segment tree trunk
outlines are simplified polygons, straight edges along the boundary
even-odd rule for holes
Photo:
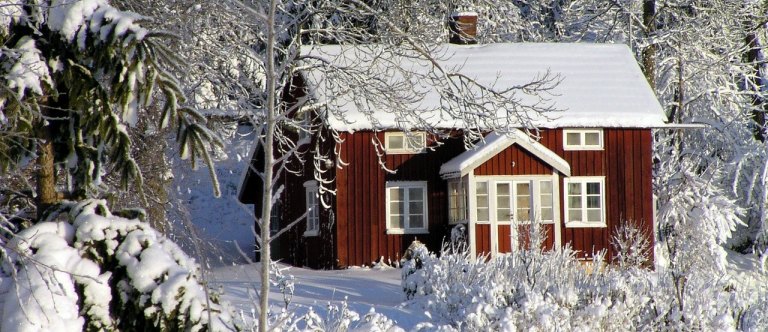
[[[54,152],[51,132],[50,131],[50,125],[44,125],[41,123],[38,130],[37,136],[41,141],[38,146],[37,167],[36,175],[37,181],[37,186],[36,190],[37,198],[37,220],[40,221],[45,217],[45,211],[58,202],[58,195],[55,188],[56,184],[54,162]]]
[[[655,71],[656,63],[655,59],[657,50],[656,44],[652,41],[650,41],[642,53],[642,60],[643,70],[647,80],[652,89],[655,89]],[[649,41],[656,31],[656,25],[655,21],[656,11],[655,0],[643,0],[643,21],[646,37]]]
[[[273,192],[273,167],[274,161],[273,148],[276,125],[276,88],[275,45],[276,41],[275,22],[277,0],[271,0],[269,4],[269,10],[267,14],[267,25],[266,62],[265,66],[266,76],[266,94],[267,98],[266,109],[266,123],[264,143],[264,191],[262,199],[262,208],[260,228],[261,247],[260,245],[261,281],[259,327],[259,332],[266,332],[268,320],[269,272],[271,260],[270,245],[270,224]]]

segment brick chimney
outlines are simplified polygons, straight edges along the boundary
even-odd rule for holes
[[[455,44],[477,44],[477,28],[478,14],[473,11],[458,11],[451,14],[449,21],[450,38],[448,42]]]

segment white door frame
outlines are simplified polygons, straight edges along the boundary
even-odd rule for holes
[[[491,255],[494,256],[498,255],[498,225],[513,225],[512,221],[500,222],[497,219],[497,199],[496,195],[497,183],[501,183],[508,182],[512,184],[516,183],[527,182],[531,184],[530,188],[531,210],[530,215],[534,216],[538,214],[540,206],[539,198],[540,194],[538,182],[542,180],[552,180],[552,185],[553,203],[554,245],[560,247],[561,243],[560,192],[560,179],[557,172],[554,172],[550,175],[526,175],[504,176],[476,176],[471,173],[467,175],[469,202],[468,206],[469,212],[468,234],[469,238],[470,251],[473,257],[477,257],[476,237],[475,226],[478,224],[490,224]],[[488,182],[489,217],[490,221],[486,222],[478,222],[476,210],[477,205],[476,194],[477,182]],[[514,212],[515,196],[516,186],[511,185],[512,195],[510,195],[510,207]],[[516,231],[516,227],[510,227],[512,232]],[[512,243],[517,243],[514,238]]]

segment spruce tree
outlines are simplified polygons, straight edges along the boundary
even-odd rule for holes
[[[134,13],[117,10],[104,0],[57,1],[15,0],[0,7],[0,68],[0,166],[4,171],[26,167],[33,158],[36,162],[36,198],[39,218],[47,208],[65,198],[80,199],[92,196],[96,187],[103,186],[102,177],[110,172],[119,174],[123,188],[132,185],[142,188],[142,174],[131,152],[132,141],[126,129],[143,117],[158,118],[158,129],[175,125],[178,144],[183,158],[190,158],[194,165],[200,158],[206,162],[216,182],[208,149],[221,144],[216,135],[205,127],[203,116],[186,105],[186,99],[173,73],[178,72],[181,61],[165,45],[167,39],[174,37],[164,32],[147,30],[140,25],[146,18]],[[163,105],[152,105],[161,98]]]

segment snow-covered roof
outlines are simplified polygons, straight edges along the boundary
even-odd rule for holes
[[[566,176],[570,176],[571,171],[568,162],[546,147],[522,131],[518,130],[514,130],[507,134],[502,134],[495,132],[489,134],[480,142],[472,148],[458,155],[442,165],[440,169],[440,175],[444,178],[456,178],[467,174],[505,149],[513,144],[517,144],[537,157],[561,173]]]
[[[535,125],[542,128],[583,127],[623,127],[646,128],[663,126],[667,120],[662,108],[640,69],[637,62],[629,48],[622,44],[568,43],[501,43],[484,45],[459,45],[447,44],[442,47],[439,63],[445,68],[460,68],[460,72],[485,84],[500,89],[526,84],[548,72],[559,76],[560,82],[547,97],[554,108],[563,111],[550,113],[545,117],[533,113]],[[364,104],[354,99],[354,94],[344,94],[324,83],[324,76],[309,72],[307,78],[310,95],[321,103],[326,103],[336,108],[329,115],[329,125],[337,130],[347,131],[374,129],[403,128],[402,118],[393,112],[379,109],[361,109]],[[322,58],[340,66],[362,65],[367,61],[357,58],[367,56],[365,52],[357,52],[353,46],[326,45],[303,49],[303,53]],[[424,109],[421,118],[426,118],[431,126],[439,128],[463,128],[463,123],[440,112],[441,102],[438,92],[425,87],[427,92],[423,99],[416,101],[419,109]],[[397,62],[404,68],[426,68],[425,64],[410,58],[398,58]],[[382,79],[397,80],[401,74],[382,71]],[[539,98],[521,93],[515,96],[525,102],[532,102]],[[498,110],[500,115],[509,110]]]

